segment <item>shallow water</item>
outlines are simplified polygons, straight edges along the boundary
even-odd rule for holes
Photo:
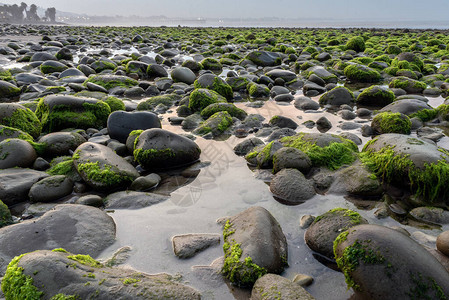
[[[222,245],[211,248],[188,260],[182,260],[175,257],[172,250],[171,237],[178,234],[195,233],[221,233],[221,226],[216,223],[217,218],[234,215],[254,205],[262,206],[269,210],[280,224],[287,239],[289,248],[288,267],[282,275],[292,280],[297,273],[311,275],[314,279],[314,283],[306,289],[317,299],[348,299],[353,293],[347,290],[343,275],[319,262],[304,241],[305,231],[298,226],[301,216],[309,214],[316,216],[336,207],[343,207],[357,211],[372,224],[378,224],[388,226],[400,226],[412,233],[418,230],[435,237],[440,233],[440,229],[426,230],[404,225],[391,218],[379,220],[373,215],[376,209],[362,210],[352,202],[339,195],[319,195],[297,206],[287,206],[276,201],[269,190],[269,186],[257,177],[248,167],[244,158],[236,156],[233,152],[233,147],[243,139],[232,137],[225,141],[206,140],[199,137],[195,141],[202,150],[201,161],[211,161],[210,165],[204,168],[193,182],[176,190],[166,202],[138,210],[116,210],[110,214],[117,224],[117,242],[103,253],[101,257],[106,257],[122,246],[130,246],[134,249],[127,264],[143,272],[154,273],[164,272],[182,275],[182,281],[196,288],[202,292],[205,299],[248,299],[250,291],[230,287],[223,282],[203,275],[200,276],[192,270],[193,266],[208,265],[217,258],[223,255]],[[250,113],[258,113],[264,116],[267,120],[278,113],[298,121],[315,120],[324,115],[335,125],[339,123],[339,118],[329,112],[307,113],[297,110],[293,105],[281,106],[272,101],[268,101],[259,109],[245,107],[245,103],[236,103]],[[163,128],[179,133],[185,132],[179,127],[168,124],[167,117],[174,114],[164,114]],[[372,201],[358,201],[359,206],[374,206]],[[297,131],[316,132],[316,129],[308,129],[300,125]],[[328,132],[339,133],[340,129],[335,126]],[[366,120],[356,119],[355,121],[367,122]],[[359,130],[352,131],[360,136]],[[431,242],[426,246],[435,247]],[[369,139],[362,137],[364,143]]]

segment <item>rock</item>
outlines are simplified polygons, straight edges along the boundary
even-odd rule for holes
[[[368,83],[372,83],[377,82],[381,80],[381,76],[378,71],[375,70],[364,65],[358,64],[350,64],[344,69],[344,73],[348,80],[355,82]]]
[[[383,107],[391,103],[395,100],[395,96],[393,92],[388,88],[382,86],[374,85],[370,87],[363,90],[358,96],[356,100],[357,105],[367,106],[372,107]]]
[[[110,194],[104,199],[105,209],[138,209],[146,207],[165,201],[169,199],[169,197],[152,193],[139,192],[135,191],[123,191]]]
[[[192,132],[195,134],[201,135],[203,136],[210,133],[214,138],[224,133],[233,123],[233,119],[227,111],[221,111],[214,114],[205,121],[201,123],[199,127]]]
[[[315,101],[307,97],[301,96],[295,98],[294,106],[298,109],[301,110],[318,110],[320,107],[320,105]]]
[[[316,121],[317,129],[321,132],[325,132],[332,128],[332,124],[326,117],[322,116]]]
[[[43,74],[50,74],[56,72],[61,72],[68,69],[68,67],[64,64],[57,61],[53,61],[49,60],[44,62],[40,65],[40,69]]]
[[[104,88],[109,91],[115,88],[119,87],[124,88],[128,88],[132,87],[137,86],[138,82],[130,77],[117,75],[113,75],[107,74],[109,75],[93,75],[89,76],[85,83],[90,82],[101,86]]]
[[[423,91],[427,88],[427,84],[407,77],[401,76],[397,77],[394,77],[391,81],[389,85],[390,88],[400,88],[406,91],[407,93],[412,94],[422,94]]]
[[[306,229],[312,224],[315,219],[316,218],[310,215],[303,215],[300,220],[300,228],[302,229]]]
[[[208,89],[213,91],[217,93],[223,97],[229,100],[233,98],[233,92],[232,87],[228,84],[221,78],[213,74],[207,73],[206,73],[202,75],[198,77],[198,78],[194,83],[194,87],[197,89]]]
[[[38,299],[42,292],[47,298],[60,299],[68,294],[75,295],[81,299],[89,299],[93,298],[102,299],[163,299],[201,299],[200,292],[176,282],[171,275],[165,274],[150,275],[136,271],[130,268],[112,267],[107,267],[87,255],[74,255],[61,248],[54,251],[38,251],[26,254],[15,260],[10,266],[5,279],[4,290],[7,298],[16,295],[17,299],[26,299],[32,292]],[[26,281],[14,281],[15,276],[21,276],[31,279]],[[59,280],[53,280],[56,273]],[[20,270],[14,274],[12,270]]]
[[[449,212],[444,210],[445,209],[434,207],[418,207],[413,209],[409,212],[411,216],[420,221],[427,222],[425,223],[444,224],[449,224]]]
[[[196,79],[196,76],[194,72],[188,68],[184,67],[177,67],[170,74],[174,82],[183,82],[187,84],[193,84]]]
[[[250,61],[259,66],[264,66],[262,67],[280,65],[282,61],[282,60],[279,54],[275,52],[261,51],[251,51],[246,57],[246,59],[250,60]]]
[[[371,127],[373,130],[375,135],[387,133],[391,133],[410,134],[411,130],[412,123],[406,115],[399,113],[382,112],[382,113],[375,115],[371,123]]]
[[[292,281],[297,284],[298,284],[303,287],[311,285],[313,282],[313,277],[307,275],[301,274],[297,274]]]
[[[355,99],[353,94],[351,91],[344,87],[337,87],[331,90],[332,91],[327,92],[320,97],[319,102],[320,105],[326,105],[339,106],[344,104],[351,105],[354,103]]]
[[[309,81],[305,83],[302,90],[303,90],[303,94],[308,97],[313,97],[321,94],[326,92],[326,89],[323,87],[315,83]]]
[[[6,126],[0,125],[0,142],[3,142],[4,140],[16,138],[31,141],[34,139],[30,135],[18,129]]]
[[[254,98],[262,98],[269,97],[270,92],[269,88],[266,85],[262,84],[258,84],[253,82],[249,82],[251,83],[248,83],[247,88],[249,95]]]
[[[184,235],[177,235],[172,238],[172,243],[174,252],[177,257],[185,259],[186,258],[190,258],[194,256],[198,253],[212,246],[220,244],[220,235],[216,234],[186,234]]]
[[[29,192],[29,197],[32,202],[51,202],[55,201],[72,193],[73,188],[73,184],[72,180],[68,177],[64,175],[55,175],[43,179],[34,184],[31,188]]]
[[[283,147],[275,152],[273,156],[273,171],[276,173],[284,169],[290,168],[299,170],[301,173],[306,174],[311,170],[312,164],[310,159],[305,153],[298,149],[291,147]]]
[[[282,148],[282,144],[277,141],[273,141],[266,145],[261,151],[257,153],[256,159],[257,165],[260,168],[272,168],[273,166],[273,157],[275,152]],[[253,155],[250,154],[252,153],[248,154],[246,158],[247,158]]]
[[[226,224],[223,232],[225,259],[222,272],[231,282],[239,286],[250,286],[254,284],[256,280],[267,273],[273,273],[278,274],[282,272],[287,264],[288,254],[287,242],[280,226],[271,214],[265,208],[254,206],[229,219]]]
[[[49,176],[47,173],[28,169],[14,168],[10,169],[0,170],[0,197],[6,205],[11,206],[20,202],[28,200],[28,195],[29,191],[33,184],[40,180]]]
[[[35,52],[31,57],[30,62],[42,61],[46,61],[50,60],[57,61],[57,58],[53,55],[47,52]]]
[[[280,94],[282,95],[278,95],[273,98],[273,100],[277,102],[288,103],[292,101],[293,99],[294,101],[294,96],[290,94]]]
[[[331,193],[344,194],[348,194],[363,197],[371,197],[382,196],[383,190],[381,183],[373,173],[369,171],[367,167],[360,163],[357,163],[346,168],[339,170],[335,175],[335,179],[333,183],[328,192]]]
[[[445,231],[438,235],[436,242],[436,248],[442,253],[447,256],[449,256],[449,231]]]
[[[193,129],[197,128],[204,120],[199,114],[192,114],[188,116],[181,122],[181,125],[182,129],[186,130]]]
[[[342,208],[335,208],[317,217],[312,224],[306,231],[305,236],[305,241],[308,247],[331,260],[334,260],[333,244],[335,239],[343,232],[354,226],[361,224],[368,224],[367,220],[360,216],[360,214],[351,210]]]
[[[348,233],[340,234],[335,243],[335,256],[339,267],[345,275],[348,286],[353,288],[357,296],[367,299],[405,299],[418,293],[422,298],[435,299],[441,298],[440,296],[449,294],[449,274],[441,264],[424,248],[407,236],[393,229],[377,225],[359,225],[349,229]]]
[[[82,196],[75,201],[75,204],[85,205],[89,206],[98,207],[102,207],[104,203],[103,204],[103,200],[100,196],[96,195],[84,195],[86,196]]]
[[[111,111],[109,105],[102,101],[90,98],[86,98],[66,95],[50,95],[40,100],[36,111],[36,115],[42,122],[43,130],[51,132],[69,128],[85,129],[92,128],[101,128],[106,126],[107,119]]]
[[[8,263],[13,257],[29,252],[37,250],[48,250],[58,248],[64,248],[76,253],[87,254],[94,256],[98,256],[104,249],[113,244],[115,237],[115,224],[112,218],[100,209],[81,205],[64,204],[57,206],[39,218],[25,221],[18,224],[5,227],[0,229],[0,269],[3,273]]]
[[[270,119],[269,124],[272,126],[276,126],[280,128],[286,128],[295,129],[299,126],[293,120],[287,117],[276,115]]]
[[[243,120],[247,117],[247,113],[243,110],[239,108],[237,108],[234,104],[230,103],[213,103],[204,108],[201,112],[201,116],[205,119],[207,119],[213,115],[214,114],[221,111],[226,111],[231,115],[229,116],[235,117],[241,120]]]
[[[20,95],[22,90],[15,85],[9,82],[8,82],[1,80],[0,81],[0,98],[13,98]]]
[[[139,177],[135,180],[133,182],[129,188],[130,190],[137,191],[146,191],[157,186],[161,180],[160,176],[154,173],[148,175]]]
[[[212,104],[221,102],[226,103],[226,99],[215,91],[203,88],[199,88],[201,89],[196,89],[190,94],[189,99],[189,109],[193,112],[199,111],[200,112],[208,106]]]
[[[75,152],[73,160],[76,169],[84,181],[93,188],[97,189],[110,190],[126,187],[140,175],[135,168],[123,158],[118,155],[111,149],[103,145],[87,142],[78,147]]]
[[[42,143],[46,145],[44,155],[50,157],[62,156],[67,155],[71,155],[70,152],[75,150],[79,146],[87,140],[84,137],[78,133],[74,132],[54,132],[43,136],[39,139],[39,143]]]
[[[243,156],[247,154],[258,145],[262,145],[264,144],[263,141],[258,138],[255,137],[244,140],[245,141],[241,142],[234,147],[234,152],[236,155]]]
[[[280,202],[284,202],[291,205],[299,204],[313,197],[316,193],[312,183],[306,179],[302,173],[296,169],[283,169],[277,173],[273,179],[270,184],[270,190],[274,195]]]
[[[9,210],[7,205],[5,204],[0,200],[0,228],[9,225],[13,223],[13,222],[10,210]]]
[[[417,138],[413,138],[409,136],[405,135],[391,133],[378,136],[365,146],[364,151],[364,161],[369,164],[374,171],[381,176],[384,181],[390,183],[406,187],[419,196],[427,203],[438,201],[438,199],[445,199],[449,192],[449,182],[446,176],[441,176],[448,169],[449,157],[445,151],[438,147],[433,143]],[[388,157],[388,165],[383,162],[384,157]],[[413,182],[412,186],[409,185]]]
[[[157,115],[151,112],[144,111],[140,112],[115,111],[109,115],[107,122],[107,126],[109,135],[112,139],[115,139],[122,143],[125,143],[130,133],[135,130],[144,130],[154,128],[161,128],[161,123]]]
[[[0,103],[0,125],[6,126],[18,129],[29,134],[34,138],[36,138],[40,135],[41,131],[41,124],[39,120],[33,112],[29,109],[19,104],[13,103]]]
[[[138,138],[137,142],[135,145],[134,156],[137,162],[143,167],[147,169],[156,168],[168,168],[184,166],[192,163],[198,160],[200,155],[201,150],[196,143],[187,138],[162,129],[147,129]]]
[[[264,74],[274,80],[278,78],[282,78],[285,82],[289,82],[296,79],[297,77],[295,73],[291,71],[287,70],[279,69],[274,69]]]
[[[13,138],[15,139],[10,139],[0,142],[0,169],[5,169],[18,167],[20,168],[24,168],[32,166],[37,157],[36,152],[29,142],[19,139]]]
[[[311,295],[303,288],[299,285],[281,276],[274,274],[266,274],[257,280],[253,287],[251,294],[251,300],[273,299],[298,300],[311,300],[316,299]]]
[[[310,81],[310,76],[313,74],[325,81],[325,83],[337,83],[338,78],[337,77],[336,75],[328,71],[328,70],[321,66],[314,66],[310,68],[309,68],[306,70],[309,74],[309,79]]]
[[[287,136],[293,136],[297,134],[296,131],[290,128],[279,128],[281,129],[276,129],[272,131],[272,133],[268,136],[267,141],[268,142],[269,142],[280,139]],[[259,133],[258,131],[257,135]]]

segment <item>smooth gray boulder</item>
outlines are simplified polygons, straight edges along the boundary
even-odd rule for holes
[[[180,258],[188,258],[192,257],[198,253],[212,246],[220,244],[220,235],[216,234],[186,234],[184,235],[177,235],[172,238],[172,242],[173,250],[176,256]]]
[[[284,300],[314,300],[315,298],[311,295],[303,288],[297,283],[291,281],[286,278],[275,274],[266,274],[257,280],[252,289],[251,296],[251,300],[283,299]]]
[[[273,194],[278,201],[287,203],[291,205],[300,204],[309,199],[313,197],[316,193],[312,182],[306,179],[300,171],[296,169],[283,169],[277,173],[270,183],[270,189]]]
[[[165,201],[169,199],[169,197],[157,194],[133,191],[121,191],[108,195],[104,200],[106,210],[107,209],[138,209],[146,207]]]
[[[32,202],[50,202],[55,201],[61,198],[71,194],[73,189],[73,181],[68,177],[64,175],[55,175],[43,179],[34,184],[31,188],[29,193],[29,197]]]

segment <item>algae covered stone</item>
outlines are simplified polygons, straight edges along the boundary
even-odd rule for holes
[[[353,289],[358,297],[365,299],[409,299],[418,296],[422,299],[446,299],[449,294],[449,275],[445,268],[438,262],[436,258],[423,247],[406,235],[396,230],[382,226],[365,224],[353,227],[338,236],[334,244],[334,252],[337,264],[345,276],[348,287]]]
[[[297,135],[283,138],[279,141],[286,147],[293,147],[298,149],[308,155],[312,162],[313,166],[325,166],[330,169],[333,170],[340,168],[343,164],[350,164],[355,161],[358,151],[357,145],[353,142],[340,136],[324,133],[298,133]]]
[[[211,116],[196,129],[195,129],[193,133],[201,135],[206,135],[204,134],[212,133],[213,136],[217,136],[224,133],[232,124],[233,122],[231,115],[226,111],[219,111]]]
[[[138,137],[135,142],[134,155],[135,160],[143,167],[146,169],[170,168],[188,165],[198,160],[200,155],[201,151],[196,143],[189,139],[166,130],[153,128],[143,131]]]
[[[344,69],[344,73],[347,78],[348,79],[355,82],[370,83],[372,83],[377,82],[381,80],[381,76],[379,72],[374,69],[368,67],[360,64],[350,64]]]
[[[86,85],[89,82],[99,85],[103,87],[107,90],[109,90],[113,88],[118,87],[128,88],[136,86],[138,83],[137,81],[133,79],[126,76],[114,75],[91,75],[85,82]]]
[[[193,111],[201,111],[211,104],[222,102],[225,103],[227,102],[225,98],[216,92],[212,90],[201,88],[197,89],[196,89],[190,94],[189,101],[189,108]]]
[[[268,273],[280,274],[287,265],[288,255],[287,241],[278,222],[267,210],[261,207],[254,206],[229,219],[224,228],[223,235],[224,242],[223,247],[225,259],[222,271],[225,276],[233,283],[239,286],[251,286],[255,283],[257,279]]]
[[[247,114],[245,111],[235,106],[234,104],[230,103],[224,103],[220,102],[218,103],[214,103],[209,105],[201,111],[201,116],[206,119],[213,115],[214,114],[221,111],[225,111],[229,113],[232,117],[235,117],[241,120],[243,120],[246,118]]]
[[[201,75],[194,83],[194,87],[198,89],[209,89],[214,91],[229,100],[233,98],[233,91],[230,85],[226,83],[223,79],[213,74],[209,74],[208,73]]]
[[[21,93],[21,89],[15,85],[11,83],[6,81],[0,80],[0,98],[12,98],[20,95]]]
[[[139,175],[136,169],[124,159],[118,155],[110,148],[102,145],[89,142],[86,142],[77,148],[73,157],[75,167],[85,182],[94,188],[101,189],[113,189],[126,187],[132,183]]]
[[[411,134],[411,122],[408,116],[404,115],[405,114],[397,113],[383,112],[376,115],[373,119],[371,125],[375,134],[393,133],[406,134]]]
[[[407,93],[412,94],[422,94],[422,93],[427,87],[427,83],[423,82],[406,77],[402,76],[398,76],[400,77],[394,77],[391,81],[389,85],[390,88],[400,88],[406,91]]]
[[[439,147],[432,143],[422,139],[394,133],[380,135],[366,144],[360,156],[362,161],[380,178],[385,182],[404,186],[409,189],[427,202],[447,201],[447,196],[449,193],[449,152],[445,149]]]
[[[50,95],[40,100],[36,111],[36,116],[42,121],[43,130],[51,132],[67,128],[77,128],[81,129],[94,128],[101,128],[106,126],[107,119],[111,111],[110,107],[105,102],[95,99],[64,95]]]
[[[36,115],[29,109],[19,104],[11,103],[0,103],[0,124],[6,126],[15,128],[25,132],[29,134],[34,138],[38,137],[41,132],[41,123]]]
[[[370,87],[363,90],[358,96],[356,100],[357,104],[360,105],[374,107],[382,107],[387,105],[391,103],[395,100],[395,96],[393,92],[389,89],[378,85],[374,85]]]

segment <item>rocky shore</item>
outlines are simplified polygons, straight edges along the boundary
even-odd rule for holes
[[[84,27],[29,25],[0,25],[0,273],[3,299],[324,299],[449,299],[449,99],[449,39],[446,31],[359,29]]]

